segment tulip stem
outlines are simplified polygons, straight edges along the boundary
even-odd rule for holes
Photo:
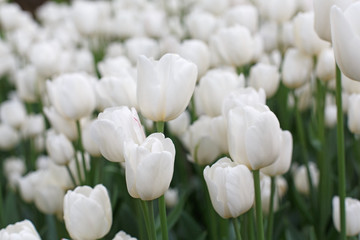
[[[152,199],[151,201],[147,201],[149,213],[150,227],[151,231],[152,239],[155,240],[157,239],[156,235],[156,231],[154,215],[153,203]]]
[[[259,170],[253,170],[254,183],[255,191],[255,205],[257,229],[257,239],[262,240],[264,240],[263,217],[262,214],[261,192],[260,185],[260,174]]]
[[[336,94],[337,116],[337,147],[338,171],[339,193],[340,214],[341,228],[341,239],[344,240],[346,239],[346,222],[345,207],[346,187],[345,170],[346,172],[345,165],[345,161],[344,138],[344,126],[343,121],[342,98],[341,72],[337,64],[336,66]]]
[[[238,240],[242,240],[241,236],[239,223],[237,218],[233,218],[232,221],[234,228],[235,233],[236,235],[236,239]]]
[[[82,162],[84,173],[84,183],[87,184],[89,180],[87,171],[85,158],[83,146],[82,141],[81,129],[80,122],[79,120],[76,120],[77,131],[78,135],[78,149],[81,153]]]
[[[324,114],[325,108],[326,86],[322,84],[321,80],[317,78],[316,80],[317,84],[316,91],[316,107],[317,123],[318,137],[320,144],[321,144],[317,154],[318,164],[320,172],[319,191],[318,205],[319,213],[319,223],[317,229],[318,238],[323,239],[325,229],[326,225],[326,219],[329,215],[329,209],[331,209],[331,192],[330,194],[331,189],[329,177],[330,165],[325,159],[326,150],[325,133],[325,124],[324,126],[325,119]]]
[[[151,240],[151,231],[149,219],[149,215],[148,208],[146,202],[140,199],[141,207],[144,217],[145,224],[149,240],[150,238]]]
[[[273,175],[271,178],[271,187],[270,200],[269,213],[268,217],[267,234],[267,240],[271,240],[272,238],[273,229],[274,213],[274,203],[275,191],[276,179]]]
[[[75,188],[77,185],[76,181],[73,174],[72,175],[71,169],[70,169],[68,164],[66,165],[65,166],[67,171],[74,185]]]
[[[84,184],[83,183],[81,173],[80,165],[78,157],[76,151],[74,155],[76,167],[78,178],[80,185]]]
[[[255,240],[254,231],[254,217],[253,208],[252,208],[248,211],[247,216],[248,232],[248,238],[251,240]]]
[[[314,208],[315,201],[315,197],[311,173],[309,167],[309,160],[306,142],[304,127],[302,119],[298,105],[298,99],[294,92],[293,93],[293,94],[295,102],[295,110],[296,126],[299,137],[299,139],[302,150],[301,152],[304,163],[306,169],[308,182],[309,184],[311,199],[312,207]]]
[[[5,221],[4,217],[5,217],[3,209],[4,209],[3,202],[2,187],[2,183],[5,181],[1,181],[0,184],[0,210],[1,208],[0,215],[0,229],[4,228],[5,226]]]
[[[164,122],[162,121],[158,121],[157,123],[156,121],[156,126],[157,132],[164,133]]]
[[[161,225],[162,236],[162,240],[168,240],[168,230],[167,223],[166,208],[164,196],[163,194],[159,199],[159,210]]]

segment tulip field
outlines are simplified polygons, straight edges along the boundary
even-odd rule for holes
[[[360,1],[330,0],[100,0],[46,1],[32,12],[25,11],[14,1],[0,0],[0,240],[51,240],[62,239],[85,240],[107,239],[120,240],[279,240],[355,240],[360,239],[360,72],[360,44],[359,25]]]

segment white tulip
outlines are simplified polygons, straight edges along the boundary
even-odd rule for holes
[[[144,142],[140,145],[128,141],[125,145],[125,168],[127,189],[130,195],[135,198],[140,198],[143,200],[152,200],[158,198],[164,194],[169,187],[173,175],[175,155],[175,147],[171,139],[167,138],[166,139],[162,133],[154,133],[147,137]]]
[[[282,137],[280,126],[277,118],[274,113],[270,111],[266,105],[259,104],[254,106],[241,106],[230,110],[228,116],[228,137],[229,151],[230,155],[235,162],[245,165],[251,169],[256,170],[266,167],[274,163],[277,159],[279,157]]]
[[[71,160],[74,156],[75,153],[74,148],[72,144],[68,138],[64,135],[60,133],[61,134],[56,134],[56,133],[52,131],[48,131],[46,138],[46,149],[49,155],[54,162],[59,165],[67,165]]]
[[[25,221],[17,222],[18,223],[8,225],[6,228],[0,230],[0,239],[8,240],[12,239],[33,240],[41,240],[40,236],[32,223],[28,220],[23,220]]]
[[[345,205],[346,227],[346,235],[349,236],[355,236],[359,234],[360,232],[360,222],[358,221],[358,217],[360,214],[360,201],[357,199],[346,197],[345,200]],[[339,198],[340,197],[336,196],[332,198],[332,209],[333,222],[337,231],[340,232],[340,203]]]
[[[254,186],[252,174],[246,166],[233,162],[228,158],[222,158],[210,167],[208,166],[205,168],[203,173],[209,192],[212,204],[216,212],[223,218],[236,218],[250,209],[254,203]]]
[[[21,102],[17,100],[7,100],[3,102],[2,102],[0,106],[0,118],[2,122],[14,128],[20,128],[26,119],[26,110],[22,102]]]
[[[175,54],[165,54],[159,61],[155,61],[142,56],[139,57],[138,62],[137,96],[138,104],[142,114],[149,119],[155,121],[168,121],[176,118],[184,111],[189,103],[195,87],[197,76],[197,69],[196,65],[186,60]]]
[[[20,136],[18,132],[10,126],[6,124],[0,123],[0,149],[3,150],[9,150],[16,146],[20,140]]]
[[[76,187],[74,191],[69,190],[64,197],[64,217],[65,225],[71,237],[75,240],[95,240],[104,237],[110,230],[112,223],[112,211],[109,196],[106,188],[102,185],[97,185],[93,188],[85,186]]]
[[[262,63],[258,63],[252,67],[250,71],[249,80],[249,85],[253,87],[258,90],[259,89],[264,89],[267,98],[271,98],[276,92],[279,86],[280,82],[280,74],[278,71],[277,67],[272,65]]]
[[[331,26],[332,42],[336,61],[342,73],[353,80],[360,81],[360,70],[357,64],[360,54],[360,35],[358,31],[358,25],[359,21],[358,17],[358,13],[360,10],[360,2],[355,2],[349,6],[344,12],[338,7],[334,6],[331,9]]]
[[[99,114],[97,119],[92,125],[91,134],[94,140],[99,147],[101,153],[104,157],[110,161],[117,162],[124,162],[124,146],[123,146],[126,141],[132,141],[137,144],[141,144],[145,139],[145,134],[137,113],[133,107],[131,110],[127,107],[123,106],[124,107],[118,107],[108,108],[103,112]]]

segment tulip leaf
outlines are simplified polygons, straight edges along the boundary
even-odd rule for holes
[[[189,191],[187,190],[185,190],[185,191],[181,196],[179,200],[179,201],[175,207],[168,215],[168,228],[169,230],[176,224],[180,217],[183,211],[183,209],[185,205],[186,200],[187,200],[189,195]]]

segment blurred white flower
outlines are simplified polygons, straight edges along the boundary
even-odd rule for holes
[[[18,100],[14,99],[12,100],[7,100],[1,103],[0,108],[0,118],[2,122],[14,128],[20,128],[22,124],[26,121],[26,110],[23,103]]]
[[[41,240],[40,236],[32,223],[28,220],[23,220],[25,221],[17,222],[18,223],[8,225],[7,227],[0,230],[0,239],[5,239],[3,240],[9,239],[13,239],[34,240]]]
[[[355,236],[359,234],[360,232],[360,222],[358,221],[357,220],[360,213],[360,201],[357,199],[346,197],[345,200],[345,205],[346,227],[346,236]],[[332,200],[332,212],[333,222],[337,231],[340,232],[340,201],[338,196],[334,196]]]
[[[0,149],[3,150],[9,150],[15,146],[20,140],[20,136],[18,132],[10,126],[6,124],[2,123],[0,123]]]
[[[251,86],[258,90],[259,89],[264,89],[267,98],[271,98],[276,93],[280,83],[280,74],[276,66],[275,66],[268,64],[261,63],[257,63],[257,64],[252,67],[251,67],[250,71],[249,80],[249,86]]]
[[[74,191],[69,190],[64,197],[64,219],[66,228],[72,239],[79,239],[88,240],[101,238],[108,233],[112,224],[112,211],[109,196],[106,188],[102,185],[97,185],[93,188],[86,186],[77,187]]]
[[[294,181],[296,189],[301,193],[307,195],[309,195],[310,191],[309,179],[305,164],[298,167],[297,167],[294,173]],[[318,169],[315,163],[311,162],[309,164],[309,170],[313,187],[317,188],[319,181],[320,174]]]

